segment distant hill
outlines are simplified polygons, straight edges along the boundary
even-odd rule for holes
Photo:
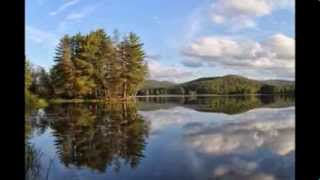
[[[149,80],[143,88],[139,91],[138,95],[153,95],[176,94],[184,95],[209,94],[215,94],[219,95],[226,94],[289,94],[287,93],[294,94],[295,85],[294,81],[276,80],[265,80],[263,81],[251,79],[242,76],[236,75],[227,75],[225,76],[213,77],[209,77],[201,78],[190,81],[184,83],[176,84],[166,81],[159,81]]]
[[[269,85],[282,86],[286,86],[295,85],[295,82],[294,81],[280,80],[264,80],[266,81],[261,81],[261,82]]]
[[[171,87],[177,84],[172,82],[167,81],[163,81],[151,80],[146,80],[142,89],[146,89],[161,88],[166,88]]]

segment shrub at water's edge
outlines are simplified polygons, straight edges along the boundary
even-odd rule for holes
[[[45,107],[49,104],[47,102],[45,99],[41,98],[37,95],[33,94],[30,90],[30,88],[32,84],[32,72],[30,64],[27,60],[25,63],[25,109],[26,115],[30,114],[34,109],[37,109]]]

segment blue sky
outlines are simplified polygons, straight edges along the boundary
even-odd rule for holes
[[[26,56],[32,63],[49,69],[53,64],[54,51],[59,39],[65,34],[86,33],[97,28],[104,28],[110,35],[115,28],[124,34],[131,31],[137,33],[141,38],[148,56],[147,60],[149,65],[151,79],[168,80],[180,82],[204,76],[213,76],[229,74],[237,74],[259,79],[279,78],[284,79],[294,79],[294,35],[294,0],[190,0],[186,1],[152,0],[65,0],[26,0]]]

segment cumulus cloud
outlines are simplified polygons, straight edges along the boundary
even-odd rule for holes
[[[68,1],[63,4],[57,9],[54,11],[52,11],[48,14],[52,16],[53,16],[58,14],[70,7],[79,3],[81,1],[79,0],[70,0],[72,1]]]
[[[255,27],[254,19],[257,17],[263,16],[271,14],[275,10],[281,8],[291,8],[294,4],[294,0],[241,0],[243,1],[235,0],[217,0],[212,4],[212,8],[210,12],[211,19],[214,23],[219,24],[231,25],[234,30],[238,30],[246,28]]]
[[[148,66],[150,77],[150,79],[161,80],[176,81],[180,81],[186,79],[184,78],[189,78],[193,76],[193,73],[181,67],[175,66],[162,65],[162,64],[155,60],[149,60],[148,62]]]
[[[204,63],[211,65],[226,67],[240,71],[244,68],[257,70],[268,71],[275,75],[285,76],[289,77],[294,75],[295,40],[282,34],[275,34],[260,42],[240,39],[237,40],[230,37],[222,36],[213,36],[203,37],[196,40],[188,47],[183,50],[183,54],[188,57],[192,57],[193,61],[187,60],[182,63],[187,66],[191,66],[194,65],[199,66]]]
[[[275,53],[276,57],[276,58],[283,59],[287,59],[289,60],[294,58],[295,54],[295,40],[282,34],[275,34],[275,35],[269,38],[261,44],[268,50]]]

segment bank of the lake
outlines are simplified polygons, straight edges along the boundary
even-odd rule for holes
[[[50,103],[114,103],[129,102],[136,101],[136,98],[164,98],[169,97],[167,98],[174,97],[222,97],[233,97],[252,96],[293,96],[295,95],[281,94],[197,94],[193,95],[185,94],[165,94],[161,95],[142,95],[132,96],[125,98],[121,98],[101,99],[51,99],[47,101]]]
[[[129,97],[125,98],[119,98],[103,99],[52,99],[48,100],[48,102],[53,104],[58,103],[113,103],[130,102],[135,101],[135,97]]]

